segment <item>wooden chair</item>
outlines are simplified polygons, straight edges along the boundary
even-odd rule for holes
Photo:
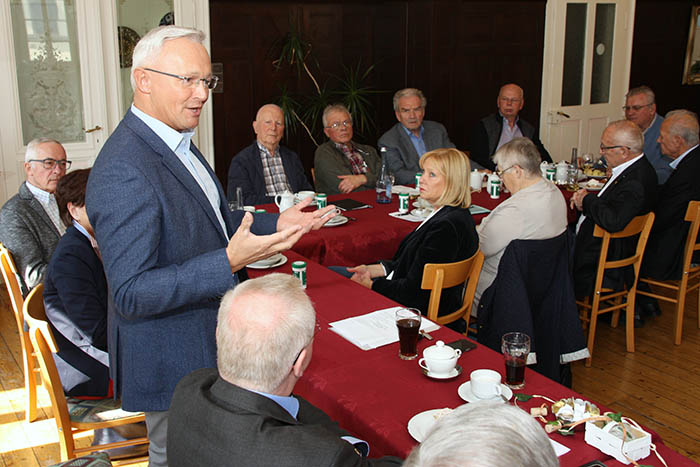
[[[112,399],[84,400],[66,398],[52,354],[58,351],[52,332],[46,319],[43,301],[43,284],[38,284],[25,299],[23,310],[24,317],[29,326],[29,333],[32,344],[36,350],[43,384],[50,396],[54,418],[56,422],[60,446],[61,460],[64,461],[91,452],[122,447],[148,444],[148,437],[141,437],[118,442],[80,448],[76,448],[74,436],[82,432],[146,421],[144,414],[122,411],[120,401]],[[148,457],[130,458],[127,463],[144,461]]]
[[[484,256],[480,249],[471,257],[462,261],[451,263],[425,263],[421,286],[422,290],[431,290],[430,298],[427,313],[427,318],[441,325],[447,324],[462,318],[466,320],[468,332],[471,308],[476,287],[484,260]],[[438,317],[442,289],[464,284],[467,282],[462,305],[459,309],[449,314]]]
[[[674,280],[660,281],[648,278],[640,278],[639,280],[647,284],[675,291],[675,296],[671,297],[661,294],[637,290],[637,294],[671,302],[676,304],[675,330],[674,343],[679,346],[681,342],[684,308],[687,294],[700,287],[700,265],[691,266],[693,254],[700,249],[700,245],[696,244],[700,225],[700,201],[691,201],[688,206],[684,220],[691,223],[689,229],[684,252],[682,275],[680,280]],[[698,309],[700,310],[700,291],[698,297]],[[698,315],[698,326],[700,329],[700,311]]]
[[[598,315],[613,311],[612,326],[617,327],[620,309],[625,308],[626,326],[626,350],[634,353],[634,315],[636,286],[644,251],[654,219],[654,213],[634,217],[622,231],[611,234],[596,224],[593,234],[596,237],[602,237],[602,242],[591,305],[588,297],[583,301],[577,301],[581,314],[581,318],[584,323],[589,322],[587,345],[590,355],[586,361],[586,366],[590,367],[592,359],[594,340]],[[603,278],[606,270],[625,267],[632,266],[634,271],[634,280],[631,288],[620,291],[615,291],[603,287]],[[639,235],[635,252],[632,256],[615,260],[607,260],[608,252],[611,239],[619,239],[631,237]],[[590,309],[590,317],[586,314]]]
[[[37,387],[38,383],[37,378],[39,371],[35,359],[35,355],[28,332],[24,330],[24,320],[22,314],[24,299],[22,295],[16,266],[10,252],[0,242],[0,260],[2,272],[8,292],[15,317],[20,340],[24,374],[25,398],[25,417],[27,422],[33,422],[37,417]]]

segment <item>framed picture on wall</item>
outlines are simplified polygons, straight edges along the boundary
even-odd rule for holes
[[[690,28],[689,32],[683,79],[683,84],[700,84],[700,19],[699,14],[700,10],[700,6],[696,5],[692,7]]]

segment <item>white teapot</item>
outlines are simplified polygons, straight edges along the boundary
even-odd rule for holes
[[[278,207],[280,213],[284,211],[289,208],[294,206],[295,199],[295,195],[288,191],[286,191],[281,194],[275,195],[275,203]]]
[[[423,353],[423,357],[418,361],[420,367],[428,371],[432,375],[448,375],[455,369],[458,359],[461,355],[461,350],[452,348],[444,343],[440,339],[436,344],[425,349]]]
[[[483,178],[484,174],[475,169],[470,174],[470,186],[472,191],[481,191],[483,183]]]

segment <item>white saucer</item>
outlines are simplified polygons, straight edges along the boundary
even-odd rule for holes
[[[263,259],[247,265],[246,268],[257,269],[268,269],[277,267],[285,264],[288,260],[286,256],[280,253],[279,253],[268,258]]]
[[[472,393],[469,380],[458,387],[458,395],[464,400],[468,402],[490,401],[499,402],[505,402],[500,396],[496,396],[490,399],[482,399],[477,397]],[[504,384],[501,384],[501,388],[503,396],[510,400],[513,395],[512,390]]]
[[[348,218],[342,215],[338,215],[328,221],[324,224],[324,227],[332,227],[342,225],[348,222],[349,220]]]
[[[407,426],[409,434],[418,442],[422,442],[425,438],[428,432],[437,421],[433,415],[445,409],[431,409],[414,415],[409,421]]]
[[[432,373],[425,369],[421,367],[423,374],[428,377],[433,379],[444,380],[454,378],[458,376],[462,373],[462,368],[460,365],[456,365],[456,366],[450,373],[444,374],[440,374]]]

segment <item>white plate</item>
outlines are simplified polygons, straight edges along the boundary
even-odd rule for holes
[[[462,368],[460,365],[456,365],[456,366],[450,373],[446,374],[440,374],[432,373],[425,369],[421,367],[423,374],[428,377],[434,379],[442,380],[454,378],[458,376],[462,373]]]
[[[435,416],[433,415],[445,409],[431,409],[415,415],[409,420],[407,428],[409,433],[416,441],[421,442],[424,440],[428,432],[436,422]]]
[[[468,402],[491,401],[497,401],[504,402],[500,395],[490,399],[482,399],[477,397],[472,393],[469,380],[458,387],[458,395],[464,400]],[[509,387],[504,384],[501,384],[502,393],[509,401],[513,395],[512,391]]]
[[[286,256],[280,253],[272,256],[247,265],[246,267],[253,269],[268,269],[277,267],[285,264],[288,260]]]
[[[410,214],[417,218],[424,219],[428,217],[431,213],[433,211],[426,209],[416,208],[412,210],[411,210]]]
[[[332,227],[342,225],[348,222],[349,220],[348,218],[342,215],[337,215],[324,224],[324,227]]]

